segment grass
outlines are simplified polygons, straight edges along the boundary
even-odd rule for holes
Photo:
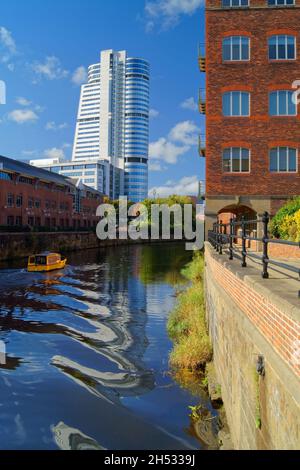
[[[183,292],[179,294],[176,307],[170,315],[167,326],[169,335],[175,344],[170,355],[170,366],[174,368],[181,368],[196,369],[203,368],[207,362],[211,360],[212,354],[212,347],[207,332],[205,317],[205,306],[203,282],[204,262],[202,253],[197,253],[189,264],[182,270],[182,274],[191,281],[191,285]]]

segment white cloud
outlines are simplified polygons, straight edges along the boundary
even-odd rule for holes
[[[158,117],[159,113],[159,111],[155,110],[157,109],[151,108],[149,112],[149,117],[154,119],[154,118]]]
[[[197,144],[198,140],[199,129],[193,121],[184,121],[179,123],[170,131],[169,135],[169,139],[176,142],[191,146]]]
[[[49,80],[53,80],[65,78],[69,73],[68,71],[63,69],[61,65],[60,61],[57,57],[53,56],[47,56],[44,63],[35,62],[32,66],[33,71],[36,73],[39,79],[45,78]]]
[[[1,26],[0,29],[0,41],[1,43],[8,51],[12,55],[16,53],[16,45],[14,40],[10,31],[8,31],[5,27]]]
[[[57,158],[60,159],[64,159],[65,157],[65,155],[63,149],[55,147],[51,148],[44,151],[44,157],[46,158],[53,159]]]
[[[156,141],[149,144],[149,157],[155,161],[162,160],[170,164],[176,164],[179,157],[189,151],[193,145],[197,145],[198,139],[199,129],[193,121],[184,121],[177,124],[172,128],[167,137],[161,137]]]
[[[32,102],[23,97],[19,97],[16,99],[16,103],[22,106],[29,106],[31,103]]]
[[[27,156],[33,156],[37,155],[37,151],[35,150],[24,150],[20,153],[22,153],[22,155]]]
[[[187,195],[198,195],[198,180],[197,176],[185,176],[176,182],[172,181],[168,181],[162,186],[153,187],[149,190],[149,194],[150,198],[154,194],[159,197],[166,197],[174,194]]]
[[[6,29],[5,27],[1,26],[0,27],[0,62],[1,62],[7,65],[7,68],[11,71],[15,70],[14,69],[14,64],[10,63],[12,56],[14,56],[17,52],[17,50],[15,41],[12,36],[11,32]]]
[[[197,108],[197,103],[195,101],[194,97],[190,97],[183,101],[180,105],[181,108],[193,111],[197,111],[198,107]]]
[[[18,109],[11,111],[8,115],[8,119],[15,122],[19,124],[28,123],[32,123],[38,120],[39,119],[37,114],[33,111],[29,109]]]
[[[49,123],[48,121],[45,127],[46,130],[51,130],[55,131],[64,129],[68,127],[68,124],[64,122],[65,123],[58,124],[53,121],[50,121]]]
[[[150,158],[163,160],[167,163],[173,164],[177,163],[178,157],[184,154],[189,150],[190,146],[179,146],[169,141],[166,138],[162,137],[155,142],[149,144],[149,154]]]
[[[85,67],[83,66],[79,66],[74,72],[72,76],[72,82],[76,85],[80,85],[86,82],[87,80],[87,72]]]
[[[156,24],[161,25],[162,29],[165,30],[175,26],[180,20],[183,15],[190,15],[194,14],[197,9],[203,4],[204,4],[204,0],[152,0],[146,2],[145,8],[146,26],[146,31],[149,32],[153,30]]]
[[[166,166],[162,166],[161,162],[159,161],[153,161],[149,160],[149,164],[148,166],[150,171],[164,171],[168,168]]]

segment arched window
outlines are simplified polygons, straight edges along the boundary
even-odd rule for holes
[[[270,172],[297,172],[297,150],[298,149],[284,146],[280,147],[275,147],[271,149],[269,154],[270,164]]]
[[[223,39],[223,45],[222,49],[223,61],[248,61],[250,56],[250,39],[245,36],[231,36]]]
[[[297,107],[293,99],[293,91],[287,90],[281,90],[275,91],[270,93],[269,100],[269,112],[271,116],[293,116],[297,115]]]
[[[223,150],[222,161],[223,159],[223,172],[250,172],[250,151],[248,148],[236,147],[228,147]]]
[[[268,41],[269,55],[269,60],[291,60],[296,59],[296,40],[295,36],[289,35],[275,35],[270,37]]]
[[[250,116],[250,93],[246,92],[238,91],[233,91],[231,92],[227,92],[223,94],[222,102],[223,114],[225,116]]]

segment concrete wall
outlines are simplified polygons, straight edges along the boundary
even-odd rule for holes
[[[0,233],[0,261],[22,258],[43,251],[52,251],[62,253],[73,251],[133,243],[148,243],[148,240],[105,240],[100,241],[94,232],[59,232],[47,233],[30,232],[26,233]],[[160,244],[161,240],[154,240],[150,243],[158,242]]]
[[[205,276],[208,326],[214,350],[214,360],[217,377],[221,385],[224,404],[233,442],[235,449],[300,449],[300,304],[295,290],[295,301],[281,298],[278,289],[272,290],[272,284],[279,285],[280,279],[266,283],[254,269],[243,270],[236,261],[231,262],[215,253],[208,243],[205,252]],[[256,364],[258,355],[263,355],[265,363],[265,376],[259,376],[256,371]]]

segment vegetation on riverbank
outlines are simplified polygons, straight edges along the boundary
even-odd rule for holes
[[[205,306],[203,281],[204,261],[202,253],[197,252],[194,256],[193,260],[182,270],[182,274],[191,281],[191,285],[184,291],[179,294],[175,309],[171,313],[167,325],[169,336],[175,343],[170,355],[170,363],[171,367],[175,368],[202,369],[207,362],[211,360],[212,354],[212,349],[209,337],[207,331],[205,316]]]
[[[299,242],[300,240],[300,196],[297,196],[288,202],[280,208],[273,218],[270,225],[270,230],[273,236],[277,238]]]

